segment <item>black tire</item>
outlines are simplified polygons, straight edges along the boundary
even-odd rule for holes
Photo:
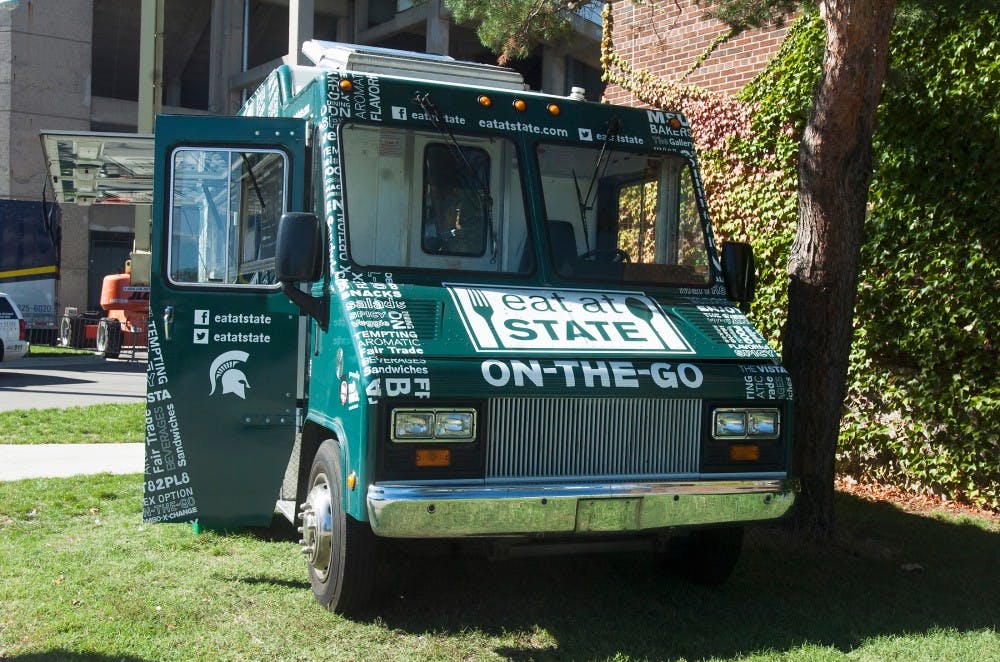
[[[367,607],[374,591],[377,554],[377,541],[368,523],[358,521],[344,512],[342,504],[342,487],[345,479],[341,466],[339,446],[332,440],[325,440],[318,450],[311,468],[308,485],[309,491],[301,511],[304,551],[307,555],[311,585],[317,601],[331,612],[349,616],[357,614]]]
[[[114,323],[109,326],[110,337],[109,340],[109,351],[108,358],[117,358],[120,354],[123,344],[123,339],[124,333],[121,327],[121,323],[116,320],[110,320]]]
[[[706,586],[716,586],[725,582],[731,575],[738,561],[741,552],[744,532],[743,527],[736,526],[699,530],[671,540],[666,561],[670,570],[678,574],[690,582]]]
[[[99,321],[96,338],[96,348],[105,358],[112,359],[118,359],[121,350],[123,334],[119,320],[105,318]]]
[[[62,344],[67,347],[78,348],[83,348],[87,345],[86,332],[86,319],[82,317],[63,317],[60,326],[60,333]]]
[[[74,318],[67,316],[63,316],[60,321],[59,336],[59,344],[65,347],[74,347]]]

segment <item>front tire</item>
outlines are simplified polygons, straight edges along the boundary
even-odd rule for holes
[[[374,590],[377,548],[377,541],[367,522],[360,522],[344,512],[342,488],[344,482],[339,447],[334,440],[326,440],[320,446],[313,462],[308,483],[309,491],[299,516],[302,520],[302,551],[307,557],[311,585],[317,601],[330,611],[344,615],[353,615],[364,609],[370,601]]]

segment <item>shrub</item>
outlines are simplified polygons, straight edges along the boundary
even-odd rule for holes
[[[1000,234],[996,217],[1000,204],[1000,82],[1000,17],[978,2],[964,2],[940,11],[903,4],[892,39],[890,67],[875,140],[876,170],[870,194],[848,387],[838,455],[839,469],[844,473],[997,508],[1000,467],[1000,389],[998,379],[997,321],[1000,317]],[[776,346],[784,323],[787,278],[784,271],[797,217],[795,194],[797,149],[819,72],[823,45],[822,21],[814,14],[806,14],[796,25],[773,62],[739,97],[750,111],[749,130],[734,136],[721,148],[701,150],[718,230],[722,235],[751,241],[763,270],[753,317]]]
[[[871,189],[855,316],[855,331],[838,454],[840,472],[1000,510],[1000,357],[997,334],[1000,315],[1000,84],[1000,18],[993,3],[982,0],[955,0],[946,6],[917,0],[901,1],[890,45],[890,63],[874,146],[876,165]],[[625,87],[646,104],[684,112],[691,121],[719,243],[729,238],[753,243],[760,279],[751,317],[779,351],[787,304],[787,263],[797,220],[797,154],[822,62],[825,32],[818,13],[809,10],[794,24],[777,56],[737,99],[658,79],[648,71],[633,69],[613,51],[611,14],[606,11],[602,59],[606,79]]]

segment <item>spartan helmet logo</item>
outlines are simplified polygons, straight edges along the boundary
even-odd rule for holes
[[[217,386],[221,382],[222,394],[233,393],[242,399],[246,399],[245,389],[251,388],[245,374],[239,367],[248,360],[249,354],[243,351],[233,350],[221,354],[213,360],[209,372],[211,387],[210,396],[214,394]]]

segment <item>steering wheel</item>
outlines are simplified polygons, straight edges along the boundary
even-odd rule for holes
[[[631,262],[630,256],[627,252],[620,248],[614,248],[612,249],[596,249],[590,250],[581,255],[580,259],[584,260],[605,261],[613,263],[626,263]]]

